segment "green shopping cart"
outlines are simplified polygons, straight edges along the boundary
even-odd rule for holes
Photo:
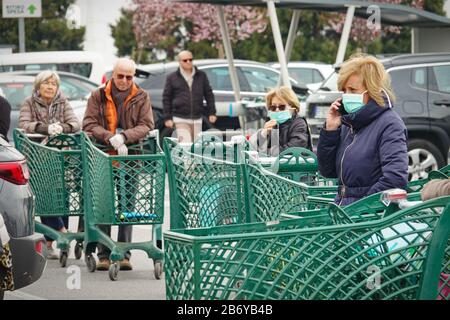
[[[134,155],[123,156],[111,155],[101,150],[91,141],[87,134],[83,133],[81,137],[83,157],[83,178],[85,193],[85,251],[86,263],[89,271],[94,272],[96,268],[96,262],[92,254],[95,249],[93,244],[100,242],[111,250],[110,259],[112,263],[109,270],[109,276],[111,280],[118,280],[119,261],[123,259],[126,252],[132,249],[143,250],[154,263],[154,273],[156,278],[160,279],[163,266],[163,253],[161,249],[161,226],[164,218],[165,156],[160,152],[155,152],[154,137],[136,146],[131,146],[128,151]],[[108,236],[100,230],[99,225],[152,225],[152,240],[138,243],[129,243],[115,242]]]
[[[234,161],[237,157],[238,149],[234,146],[227,146],[218,137],[206,136],[192,144],[181,144],[175,139],[168,138],[164,139],[164,150],[168,165],[171,210],[170,211],[170,222],[171,228],[193,228],[213,226],[246,221],[243,185],[244,181],[242,165]],[[226,161],[231,158],[233,161]]]
[[[16,148],[26,157],[30,173],[30,184],[36,200],[36,217],[71,217],[75,216],[84,217],[83,173],[80,135],[61,135],[50,137],[39,135],[28,135],[16,128],[13,134]],[[59,260],[61,267],[66,266],[71,241],[76,240],[75,253],[76,259],[80,259],[82,254],[84,232],[71,232],[63,233],[36,221],[35,230],[55,240],[60,251]]]
[[[260,299],[266,300],[295,299],[355,299],[359,300],[372,299],[449,299],[447,292],[450,269],[450,197],[441,197],[393,212],[389,215],[365,217],[357,222],[339,220],[334,216],[318,215],[280,221],[276,224],[259,222],[207,228],[171,230],[164,233],[166,288],[167,299],[237,299],[241,300]],[[349,206],[341,209],[350,216]]]
[[[306,199],[310,195],[336,192],[336,186],[323,186],[321,181],[316,181],[318,185],[310,185],[288,179],[268,170],[258,163],[251,164],[248,160],[239,162],[229,161],[217,156],[217,152],[209,152],[207,157],[203,152],[193,152],[193,146],[179,144],[176,140],[167,138],[164,142],[164,150],[167,158],[171,205],[171,229],[182,228],[197,228],[239,223],[261,221],[271,221],[285,218],[289,213],[309,209]],[[234,155],[239,152],[245,159],[247,152],[235,147],[229,151],[233,153],[228,159],[235,159]],[[214,145],[221,153],[227,147],[219,143]],[[201,145],[198,150],[204,150]]]

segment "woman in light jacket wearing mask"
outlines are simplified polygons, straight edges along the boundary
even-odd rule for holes
[[[278,156],[278,154],[290,147],[303,147],[312,150],[312,145],[310,132],[306,120],[298,115],[300,108],[300,102],[292,89],[286,86],[282,86],[270,91],[266,96],[266,106],[268,110],[268,115],[270,120],[265,123],[264,128],[258,131],[257,135],[258,151],[266,153],[271,156]]]
[[[320,133],[317,149],[317,153],[320,173],[327,178],[338,178],[339,183],[338,194],[334,201],[340,205],[347,205],[359,199],[381,191],[393,188],[406,188],[408,176],[407,131],[402,119],[392,110],[394,97],[390,84],[390,79],[383,66],[379,60],[371,56],[357,55],[344,62],[339,72],[338,85],[339,90],[344,92],[342,97],[333,102],[328,111],[326,122]]]

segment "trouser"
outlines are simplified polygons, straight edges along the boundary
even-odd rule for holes
[[[118,230],[118,242],[131,242],[132,238],[132,225],[119,225]],[[97,243],[97,248],[98,252],[97,255],[99,259],[109,259],[110,253],[111,253],[110,249],[101,243]],[[111,225],[99,225],[99,228],[109,236],[111,235]],[[131,255],[130,251],[125,252],[125,258],[130,259]]]
[[[188,119],[173,117],[173,121],[175,125],[175,133],[180,142],[191,143],[196,139],[198,135],[202,130],[202,118],[196,119]]]
[[[124,190],[129,189],[130,185],[125,186],[121,184],[121,178],[124,181],[130,181],[133,176],[126,174],[120,178],[116,174],[114,177],[114,181],[117,192],[118,202],[118,211],[119,213],[124,211],[133,212],[134,210],[135,186],[131,187],[134,192],[130,192],[130,190]],[[132,225],[118,225],[118,234],[117,241],[120,242],[128,242],[128,243],[132,241]],[[110,254],[111,252],[109,248],[101,243],[97,243],[97,255],[99,259],[109,259]],[[111,225],[99,225],[99,228],[109,236],[111,236]],[[130,250],[125,253],[125,259],[130,259],[131,255]],[[122,196],[122,192],[126,192],[124,196]]]
[[[58,217],[60,216],[56,217],[41,217],[41,221],[43,224],[52,228],[59,231],[60,230],[64,227],[68,230],[69,218],[68,216]],[[47,236],[44,236],[47,242],[48,241],[53,241],[54,239]]]

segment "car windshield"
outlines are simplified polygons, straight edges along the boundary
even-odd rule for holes
[[[241,68],[244,74],[247,79],[251,89],[251,91],[256,92],[266,92],[270,89],[276,87],[278,83],[279,75],[278,73],[267,69],[255,67],[242,66]]]
[[[12,110],[20,110],[20,107],[27,97],[31,96],[33,89],[33,83],[28,83],[13,82],[9,83],[0,83],[0,90],[11,105]]]
[[[97,88],[97,86],[88,82],[83,81],[76,78],[60,76],[61,80],[61,84],[60,89],[69,100],[81,100],[85,98],[93,91]]]
[[[338,74],[337,72],[333,72],[322,84],[319,89],[319,90],[326,91],[338,91],[337,82],[338,78]]]

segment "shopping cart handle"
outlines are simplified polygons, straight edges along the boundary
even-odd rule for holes
[[[155,130],[150,131],[147,136],[147,137],[152,138],[158,138],[159,136],[159,130],[157,129],[153,129]]]
[[[404,209],[409,208],[422,203],[422,201],[411,201],[403,200],[398,203],[398,205],[400,209]]]

